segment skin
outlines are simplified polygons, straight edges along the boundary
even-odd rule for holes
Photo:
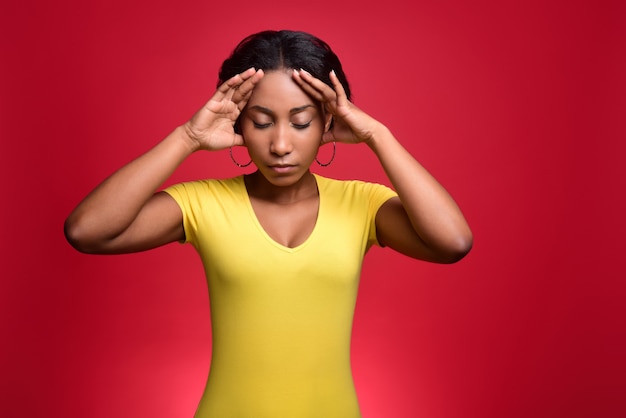
[[[285,246],[294,247],[306,240],[315,225],[319,200],[315,180],[309,169],[320,145],[333,141],[356,144],[363,143],[376,155],[399,196],[388,201],[379,210],[376,217],[377,235],[381,243],[413,258],[440,263],[451,263],[460,260],[472,247],[472,233],[460,210],[450,195],[404,148],[385,126],[349,102],[341,85],[334,74],[330,74],[332,88],[303,70],[277,70],[266,74],[261,70],[250,69],[222,84],[207,103],[186,123],[175,130],[152,149],[116,172],[90,193],[67,218],[65,228],[67,239],[77,250],[89,253],[124,253],[145,250],[183,239],[182,212],[170,195],[156,191],[188,156],[200,150],[217,151],[236,145],[245,145],[258,170],[245,178],[246,187],[259,222],[270,236]],[[233,126],[240,114],[241,135],[234,132]]]
[[[295,83],[290,70],[268,72],[256,86],[241,117],[240,124],[243,136],[250,156],[258,168],[256,172],[245,178],[246,185],[255,214],[267,233],[276,241],[287,247],[294,247],[304,242],[313,230],[316,222],[319,205],[319,197],[315,180],[309,169],[321,144],[322,133],[330,126],[330,114],[326,115],[319,101],[313,99]]]

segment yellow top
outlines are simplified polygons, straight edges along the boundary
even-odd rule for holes
[[[181,206],[186,240],[197,249],[205,268],[211,303],[213,353],[207,385],[195,416],[199,418],[320,418],[348,418],[360,416],[350,365],[350,344],[352,323],[362,260],[367,249],[376,242],[374,218],[379,207],[396,193],[385,186],[357,181],[332,180],[316,175],[320,201],[316,225],[307,240],[295,248],[289,248],[277,243],[265,232],[255,215],[242,176],[224,180],[204,180],[179,184],[165,189]]]

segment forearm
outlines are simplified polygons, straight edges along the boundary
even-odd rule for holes
[[[460,209],[454,200],[441,184],[403,147],[386,127],[381,124],[376,129],[367,144],[376,155],[398,195],[414,229],[425,245],[435,250],[449,250],[459,252],[467,251],[471,247],[472,233]]]
[[[194,145],[185,134],[184,128],[179,127],[153,148],[115,172],[92,191],[74,210],[66,220],[66,232],[69,231],[74,235],[94,237],[105,239],[113,238],[128,228],[146,203],[173,172],[194,150]]]

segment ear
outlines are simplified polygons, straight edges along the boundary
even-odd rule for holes
[[[325,123],[324,132],[328,132],[331,128],[332,130],[333,123],[333,119],[332,114],[328,113],[326,113],[325,116]]]

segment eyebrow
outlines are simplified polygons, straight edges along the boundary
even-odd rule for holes
[[[250,110],[254,110],[270,115],[274,114],[274,112],[270,109],[263,106],[258,105],[250,106]],[[308,104],[301,106],[290,109],[290,114],[295,114],[303,111],[310,107],[315,107],[315,106],[311,104]]]

